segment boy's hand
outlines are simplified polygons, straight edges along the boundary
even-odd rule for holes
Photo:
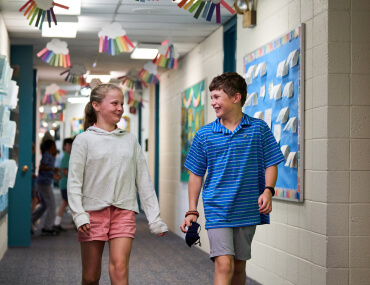
[[[192,224],[192,223],[197,221],[198,217],[195,215],[188,215],[184,220],[180,227],[180,228],[183,233],[187,233],[187,229],[185,228],[189,228]]]
[[[269,189],[265,189],[264,193],[260,195],[259,199],[258,200],[259,209],[260,213],[265,214],[269,214],[272,210],[272,195],[270,190]]]
[[[79,227],[78,230],[79,232],[87,234],[89,237],[90,235],[90,224],[86,223],[88,224],[85,224]]]

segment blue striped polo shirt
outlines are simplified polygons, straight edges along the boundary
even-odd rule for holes
[[[232,132],[223,126],[218,119],[200,129],[195,135],[184,166],[193,173],[202,177],[208,171],[202,194],[206,223],[206,229],[228,227],[236,227],[269,223],[269,216],[259,213],[258,198],[265,190],[265,168],[281,163],[285,159],[269,127],[263,120],[252,118],[244,114],[241,122],[236,129]]]

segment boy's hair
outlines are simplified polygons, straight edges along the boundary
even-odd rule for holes
[[[117,86],[113,84],[107,83],[109,84],[100,84],[94,87],[91,92],[90,99],[90,100],[85,107],[84,129],[84,131],[91,126],[92,126],[97,122],[97,118],[96,113],[92,105],[92,101],[93,102],[101,103],[102,101],[105,97],[106,93],[110,91],[115,89],[121,92],[123,91]]]
[[[230,97],[234,96],[237,92],[241,94],[241,106],[243,107],[244,104],[246,100],[247,94],[247,85],[243,77],[238,74],[239,73],[231,72],[227,72],[225,73],[220,75],[213,78],[213,79],[209,86],[209,91],[211,92],[214,90],[222,90]]]
[[[44,152],[49,150],[54,144],[55,146],[55,141],[50,139],[49,139],[47,140],[46,140],[41,144],[40,149],[41,147],[41,152],[44,153]]]
[[[68,144],[72,144],[73,143],[73,139],[71,138],[65,138],[63,141],[63,147]]]

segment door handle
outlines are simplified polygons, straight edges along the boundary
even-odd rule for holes
[[[23,173],[24,172],[27,172],[28,170],[28,166],[26,165],[25,164],[22,168]]]

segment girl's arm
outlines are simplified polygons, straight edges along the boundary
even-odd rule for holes
[[[77,228],[85,224],[89,224],[90,222],[89,215],[85,211],[82,205],[82,199],[83,176],[86,162],[87,154],[87,143],[79,136],[77,136],[73,144],[72,152],[70,156],[67,187],[68,199],[69,206],[71,210],[74,222]]]
[[[138,191],[142,207],[149,223],[150,231],[154,234],[160,235],[168,231],[167,225],[164,223],[160,217],[160,213],[158,200],[152,182],[144,155],[139,144],[137,142],[136,156],[137,154],[136,167],[136,184]]]

